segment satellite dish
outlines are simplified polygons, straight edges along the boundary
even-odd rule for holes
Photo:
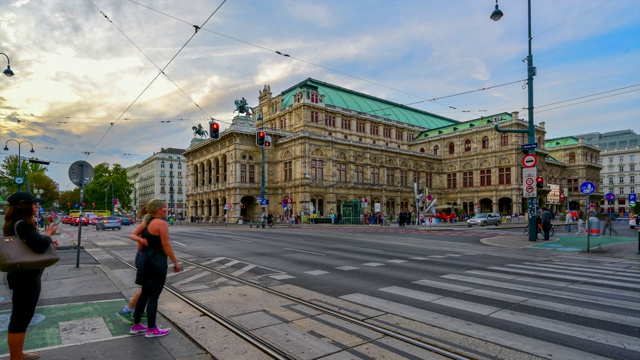
[[[94,174],[94,169],[90,164],[85,161],[80,160],[75,162],[70,166],[69,171],[69,177],[72,183],[74,183],[76,186],[87,185],[93,180]],[[83,176],[85,177],[81,182]]]

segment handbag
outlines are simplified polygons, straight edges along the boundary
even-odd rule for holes
[[[61,259],[55,247],[52,243],[44,253],[39,254],[33,251],[17,234],[17,227],[18,221],[14,226],[15,236],[3,236],[0,242],[0,271],[5,272],[9,272],[21,270],[43,269],[56,263]]]

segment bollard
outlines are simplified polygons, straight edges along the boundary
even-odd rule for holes
[[[589,227],[590,235],[593,236],[600,236],[601,231],[600,228],[600,220],[596,217],[590,217],[589,220]]]

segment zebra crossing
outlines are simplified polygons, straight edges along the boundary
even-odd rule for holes
[[[416,280],[406,284],[396,284],[379,288],[375,292],[347,294],[339,298],[368,307],[430,324],[441,328],[509,347],[515,347],[545,358],[579,359],[602,358],[636,359],[640,356],[640,271],[618,266],[573,263],[569,261],[550,264],[530,262],[488,267],[484,270],[472,270]]]

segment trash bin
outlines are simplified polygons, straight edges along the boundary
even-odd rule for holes
[[[589,220],[589,231],[591,236],[600,236],[601,232],[600,227],[600,220],[596,217],[590,217]]]

